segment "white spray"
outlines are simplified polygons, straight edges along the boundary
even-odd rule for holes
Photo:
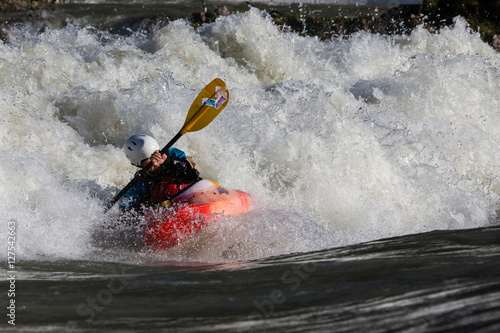
[[[166,255],[173,260],[221,261],[250,259],[298,251],[307,251],[380,238],[432,230],[481,227],[493,223],[500,193],[500,133],[496,127],[500,122],[500,57],[458,18],[454,27],[433,36],[420,27],[407,37],[389,37],[359,32],[348,39],[326,41],[281,31],[260,11],[253,9],[243,14],[230,15],[195,30],[182,20],[173,22],[149,39],[139,36],[115,39],[89,28],[69,27],[38,33],[24,27],[12,32],[11,44],[0,45],[0,196],[0,213],[6,222],[2,234],[7,235],[7,221],[15,221],[18,227],[19,256],[26,258],[81,258],[98,251],[92,243],[92,230],[103,222],[102,206],[131,179],[134,171],[120,150],[125,138],[134,133],[147,133],[166,144],[181,127],[190,104],[202,88],[215,77],[221,77],[231,90],[231,103],[205,130],[185,135],[176,145],[194,157],[203,168],[203,176],[229,187],[253,193],[262,204],[254,213],[227,222]]]

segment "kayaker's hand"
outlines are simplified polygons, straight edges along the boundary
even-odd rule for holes
[[[167,160],[167,155],[165,154],[161,154],[160,151],[156,150],[151,156],[151,159],[152,165],[150,169],[149,168],[149,172],[153,172],[157,171],[160,166]]]

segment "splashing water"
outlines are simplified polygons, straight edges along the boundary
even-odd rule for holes
[[[247,13],[230,15],[195,30],[182,20],[174,21],[150,38],[138,35],[118,39],[90,27],[69,26],[39,33],[21,25],[10,32],[12,44],[1,44],[0,71],[0,212],[5,220],[17,223],[18,256],[26,258],[83,258],[98,250],[92,242],[93,229],[107,219],[102,212],[103,205],[132,178],[134,171],[120,150],[125,138],[134,133],[148,133],[164,144],[180,129],[189,106],[200,90],[215,77],[221,77],[232,91],[229,106],[204,130],[184,136],[176,145],[198,160],[204,178],[254,194],[261,204],[254,212],[221,223],[180,247],[161,254],[163,259],[194,261],[235,261],[337,246],[381,238],[440,229],[475,228],[495,223],[500,191],[500,133],[496,127],[500,122],[500,55],[469,30],[464,20],[457,18],[454,26],[433,35],[419,27],[409,36],[386,36],[358,33],[347,39],[321,40],[280,31],[264,13],[252,8]]]

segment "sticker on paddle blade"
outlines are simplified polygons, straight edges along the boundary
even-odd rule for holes
[[[217,110],[227,99],[227,90],[224,86],[224,88],[217,86],[215,90],[215,93],[214,98],[203,98],[202,101],[202,105],[211,106],[216,108]]]

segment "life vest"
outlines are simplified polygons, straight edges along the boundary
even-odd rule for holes
[[[178,184],[172,183],[172,179],[170,177],[163,180],[153,191],[150,198],[151,202],[157,203],[161,203],[166,200],[170,200],[172,198],[185,188],[191,185],[191,183],[183,184]]]

